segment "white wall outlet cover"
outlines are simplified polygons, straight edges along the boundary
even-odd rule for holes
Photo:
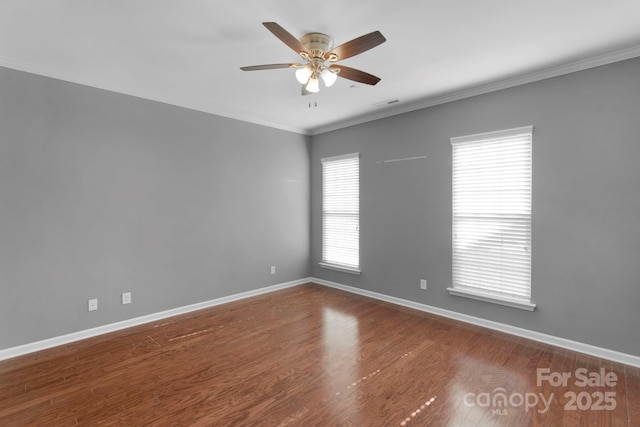
[[[122,293],[122,304],[130,304],[131,302],[131,292],[124,292],[126,293]]]
[[[96,299],[91,299],[89,300],[88,301],[88,311],[94,311],[98,309],[98,300]]]

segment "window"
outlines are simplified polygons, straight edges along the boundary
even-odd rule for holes
[[[533,310],[536,305],[531,303],[531,224],[532,138],[533,126],[461,137],[452,138],[453,180],[453,230],[452,287],[447,290],[452,294],[529,310]]]
[[[322,159],[322,259],[321,266],[327,268],[358,274],[360,273],[359,244],[359,157],[358,153]]]

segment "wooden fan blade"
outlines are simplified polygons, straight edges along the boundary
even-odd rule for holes
[[[281,64],[271,64],[251,66],[240,67],[241,70],[246,71],[266,70],[273,69],[291,68],[296,66],[300,66],[302,64],[290,63],[283,63]]]
[[[386,38],[378,31],[374,31],[374,32],[364,35],[338,46],[323,56],[327,59],[333,54],[337,55],[338,60],[343,60],[371,49],[385,42]]]
[[[338,77],[340,77],[358,82],[370,85],[375,85],[381,80],[380,78],[365,72],[352,68],[340,65],[336,65],[329,68],[336,68],[341,70],[337,74]]]
[[[299,40],[291,34],[278,24],[274,22],[263,22],[263,25],[270,31],[278,38],[297,53],[306,52],[306,50]]]

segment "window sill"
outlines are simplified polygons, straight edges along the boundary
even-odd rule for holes
[[[491,295],[465,290],[451,288],[447,288],[447,291],[452,295],[488,302],[524,310],[532,311],[536,308],[536,304],[514,300],[501,298]]]
[[[359,275],[361,274],[361,270],[355,268],[344,266],[338,265],[321,262],[320,261],[319,266],[323,268],[352,274]]]

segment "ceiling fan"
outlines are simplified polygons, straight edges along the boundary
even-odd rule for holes
[[[371,49],[385,42],[385,38],[378,30],[357,38],[333,48],[333,39],[326,34],[318,33],[309,33],[302,36],[299,40],[275,22],[265,22],[262,24],[278,38],[297,53],[304,59],[304,63],[283,63],[241,67],[242,71],[250,71],[289,68],[296,68],[295,77],[302,85],[302,95],[319,92],[319,77],[323,80],[327,87],[332,86],[339,77],[370,85],[376,85],[381,79],[363,71],[337,64],[335,62],[352,57]]]

